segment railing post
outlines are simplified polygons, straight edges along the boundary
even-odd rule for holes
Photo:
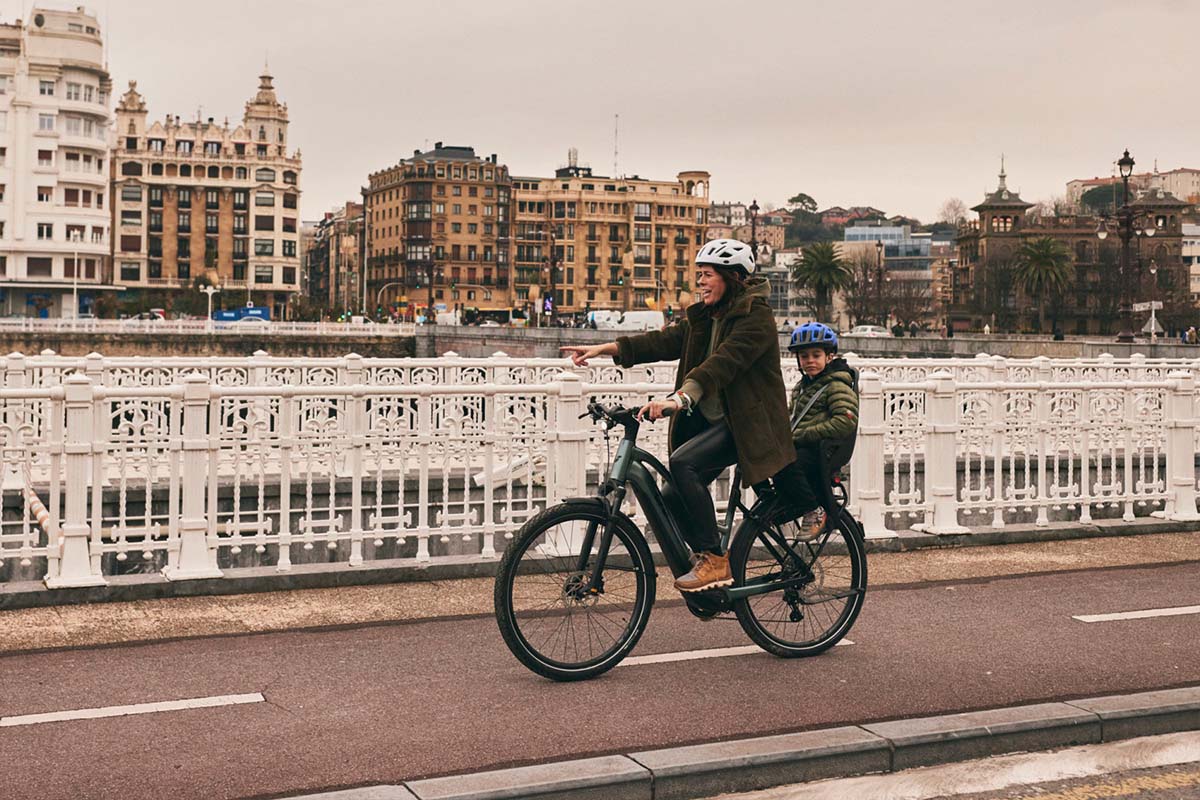
[[[579,416],[584,413],[583,382],[574,372],[562,371],[555,377],[561,388],[556,400],[556,417],[554,427],[557,446],[557,480],[555,486],[555,500],[571,497],[581,497],[587,495],[586,474],[590,429]]]
[[[66,422],[66,432],[64,440],[65,514],[58,540],[50,542],[51,547],[58,545],[60,549],[57,574],[45,576],[45,584],[49,589],[104,585],[108,584],[101,571],[99,558],[93,559],[91,551],[91,528],[88,518],[88,499],[90,494],[89,469],[93,454],[94,387],[86,376],[76,374],[68,377],[63,385]]]
[[[4,388],[9,389],[19,389],[26,387],[26,360],[22,353],[14,352],[5,357],[4,370]],[[3,465],[3,475],[0,479],[0,486],[4,489],[20,489],[24,484],[24,479],[21,473],[19,458],[5,458]],[[7,403],[4,415],[4,422],[10,431],[17,431],[20,426],[20,413],[17,409],[18,403]],[[17,444],[14,436],[14,449]]]
[[[178,557],[174,564],[162,570],[168,580],[219,578],[224,575],[217,567],[215,543],[212,547],[207,539],[208,523],[205,505],[206,493],[209,482],[207,472],[209,453],[208,422],[212,391],[208,376],[192,373],[183,378],[182,448],[180,478],[181,503],[179,529]]]
[[[106,452],[111,434],[111,424],[106,424],[106,403],[94,403],[94,415],[93,430],[96,446]],[[91,380],[94,387],[106,386],[105,373],[106,368],[105,359],[100,353],[92,352],[85,357],[84,373]],[[101,486],[110,486],[107,473],[103,463],[99,463]]]
[[[363,562],[363,523],[362,485],[365,478],[364,471],[367,423],[366,418],[366,401],[364,387],[360,384],[354,384],[351,395],[347,399],[349,406],[349,440],[350,444],[349,467],[351,478],[351,515],[350,524],[351,550],[348,562],[350,566],[360,566]]]
[[[958,492],[956,435],[958,427],[956,401],[956,384],[951,373],[939,369],[930,378],[931,388],[927,395],[928,420],[924,459],[925,496],[932,513],[929,522],[914,525],[913,529],[936,535],[968,533],[969,529],[959,524],[957,517],[958,506],[957,499]]]
[[[1036,426],[1035,431],[1037,446],[1037,514],[1035,525],[1044,526],[1049,525],[1048,512],[1048,471],[1051,465],[1050,442],[1050,432],[1054,422],[1051,418],[1050,392],[1048,388],[1053,382],[1052,361],[1043,355],[1033,358],[1035,369],[1035,380],[1043,386],[1036,394]]]
[[[1173,370],[1168,374],[1169,386],[1166,398],[1165,420],[1167,428],[1166,467],[1169,482],[1167,507],[1163,510],[1166,519],[1178,521],[1200,521],[1200,515],[1197,511],[1197,486],[1195,465],[1196,447],[1195,391],[1196,383],[1193,373],[1185,370]]]
[[[884,398],[881,379],[876,372],[865,371],[860,376],[860,399],[858,440],[851,459],[850,472],[850,503],[854,509],[868,539],[895,538],[898,534],[886,528],[884,519],[885,469],[884,441],[885,437]]]

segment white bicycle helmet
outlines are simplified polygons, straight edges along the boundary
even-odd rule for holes
[[[727,267],[737,270],[747,276],[755,272],[755,261],[750,245],[734,239],[715,239],[704,244],[698,252],[695,261],[696,265],[709,265]]]

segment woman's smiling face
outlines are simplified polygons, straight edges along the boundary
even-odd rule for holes
[[[705,305],[712,306],[720,301],[727,289],[725,281],[717,271],[711,265],[699,265],[696,274],[696,283],[699,293],[699,298]]]

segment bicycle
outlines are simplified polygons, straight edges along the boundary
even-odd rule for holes
[[[597,496],[566,499],[527,521],[512,539],[500,561],[494,594],[495,615],[505,643],[521,663],[537,674],[559,681],[581,680],[607,672],[628,655],[646,628],[656,589],[655,565],[646,537],[620,508],[631,487],[669,567],[676,578],[691,569],[691,554],[679,526],[688,517],[675,491],[664,495],[657,480],[672,484],[670,473],[658,459],[636,445],[640,425],[634,409],[603,406],[593,401],[584,415],[604,424],[606,439],[617,424],[625,431]],[[758,500],[749,509],[741,501],[740,471],[735,469],[723,526],[718,524],[723,546],[728,548],[734,585],[726,588],[682,595],[690,611],[704,620],[732,612],[749,638],[765,651],[784,658],[814,656],[832,647],[848,633],[863,605],[868,580],[863,530],[846,509],[847,492],[836,471],[848,461],[854,439],[821,443],[825,523],[811,539],[771,490],[761,484],[755,487]],[[743,519],[734,532],[733,521],[740,510]]]

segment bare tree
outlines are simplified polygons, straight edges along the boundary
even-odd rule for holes
[[[851,281],[844,293],[846,308],[852,326],[862,324],[877,324],[881,317],[877,310],[881,304],[874,283],[877,270],[877,257],[863,250],[850,259]]]
[[[921,322],[933,316],[930,286],[923,281],[893,278],[885,281],[884,300],[885,306],[901,325],[906,325],[914,321]]]
[[[973,311],[981,316],[994,332],[1012,330],[1017,317],[1016,295],[1015,264],[1011,259],[989,258],[979,265],[975,270],[973,290],[970,305]]]
[[[961,199],[954,197],[944,202],[939,212],[938,220],[942,222],[953,224],[958,224],[966,220],[968,208]]]

